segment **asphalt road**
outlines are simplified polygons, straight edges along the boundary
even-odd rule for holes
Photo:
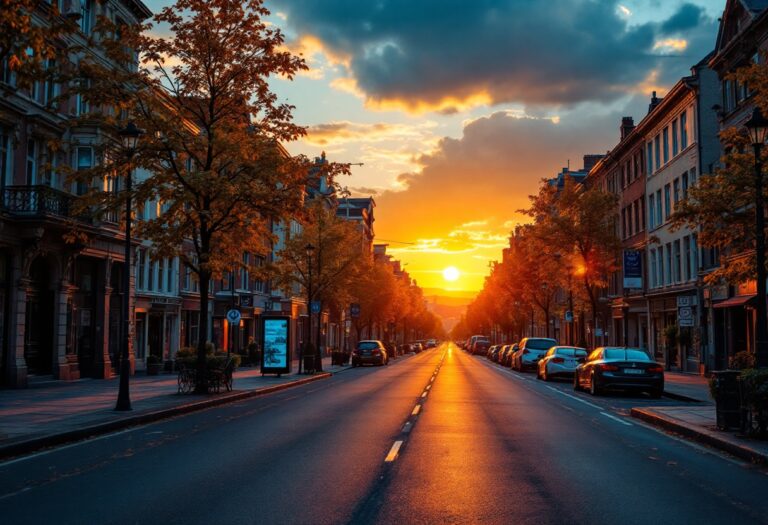
[[[4,523],[118,523],[123,524],[322,523],[623,523],[768,523],[768,475],[762,470],[664,434],[626,417],[626,407],[670,403],[638,397],[596,398],[574,393],[567,383],[546,384],[499,367],[447,345],[379,368],[353,369],[317,383],[103,437],[0,464],[0,519]]]

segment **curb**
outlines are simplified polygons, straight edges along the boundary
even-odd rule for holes
[[[763,465],[768,465],[768,454],[754,449],[746,445],[739,444],[722,438],[712,431],[684,424],[675,418],[668,417],[646,409],[632,408],[630,412],[631,416],[666,430],[670,431],[694,441],[710,446],[752,463]]]
[[[699,399],[676,393],[667,391],[666,390],[663,392],[663,396],[671,399],[688,402],[704,403],[705,401]]]
[[[265,395],[331,377],[333,373],[326,372],[313,376],[281,384],[253,390],[234,392],[213,398],[184,404],[168,408],[143,413],[56,434],[52,434],[15,443],[0,447],[0,461],[12,457],[31,453],[39,450],[86,439],[131,427],[150,423],[177,416],[191,413],[222,405]]]

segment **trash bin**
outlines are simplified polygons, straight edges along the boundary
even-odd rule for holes
[[[716,407],[716,416],[717,426],[720,430],[739,429],[741,426],[741,409],[739,385],[738,379],[740,375],[740,371],[734,370],[712,371],[712,380],[714,384],[714,388]]]

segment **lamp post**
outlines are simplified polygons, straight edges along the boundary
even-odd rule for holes
[[[764,118],[759,109],[755,108],[752,116],[745,124],[750,136],[754,150],[755,162],[755,235],[757,296],[755,338],[756,362],[758,367],[768,366],[768,334],[766,314],[765,223],[761,157],[762,149],[768,137],[768,121]]]
[[[314,351],[311,347],[312,343],[312,329],[313,325],[312,304],[312,258],[315,248],[315,246],[310,243],[306,243],[305,248],[307,259],[307,269],[308,274],[307,283],[307,304],[308,324],[309,322],[307,337],[307,344],[305,344],[305,349],[309,351]],[[304,360],[304,356],[302,354],[302,361]]]
[[[127,158],[127,167],[125,181],[126,200],[125,205],[125,221],[124,270],[122,276],[122,338],[120,372],[118,399],[115,407],[115,411],[131,411],[131,406],[129,386],[130,366],[129,354],[130,338],[130,283],[131,259],[132,191],[132,163],[140,138],[145,132],[141,129],[137,128],[133,122],[129,122],[127,126],[118,132]]]

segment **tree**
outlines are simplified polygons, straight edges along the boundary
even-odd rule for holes
[[[52,75],[55,71],[48,68],[49,61],[66,57],[66,48],[62,46],[62,37],[75,31],[76,25],[73,19],[61,17],[56,2],[41,2],[37,0],[0,0],[0,66],[5,65],[15,77],[16,85],[20,87],[27,87],[34,81],[43,79],[48,75]],[[36,24],[35,14],[42,19],[43,24]]]
[[[342,168],[330,163],[318,168],[303,157],[290,157],[280,144],[302,136],[305,129],[292,122],[292,106],[279,102],[268,83],[273,75],[292,79],[298,70],[307,69],[303,59],[284,50],[281,30],[263,20],[269,13],[261,0],[178,0],[155,15],[152,22],[165,26],[162,33],[150,32],[151,26],[120,27],[101,18],[97,42],[124,67],[106,72],[96,59],[80,61],[81,89],[94,108],[106,125],[119,126],[126,111],[138,127],[147,130],[135,162],[149,171],[149,177],[136,187],[136,202],[157,202],[163,213],[139,225],[139,235],[152,241],[154,257],[178,257],[198,277],[200,288],[200,335],[198,346],[199,391],[205,392],[205,347],[208,330],[210,280],[243,265],[243,253],[261,253],[272,238],[270,222],[301,214],[306,185],[323,174],[330,178]],[[91,192],[85,202],[100,210],[119,207],[124,193]],[[119,158],[100,167],[103,176],[121,167]],[[142,59],[138,71],[132,66],[134,53]],[[84,181],[97,174],[93,171],[77,174]]]
[[[297,283],[310,303],[315,300],[320,302],[322,312],[324,306],[338,307],[348,302],[350,284],[359,277],[359,269],[365,256],[360,249],[360,233],[354,224],[336,216],[335,207],[322,200],[315,200],[308,205],[302,232],[286,241],[285,247],[277,253],[275,282],[284,289],[289,290]],[[318,369],[322,369],[319,343],[314,350]],[[320,339],[321,322],[316,325],[318,343]],[[307,245],[312,246],[311,253],[307,254]]]
[[[579,274],[591,308],[593,327],[597,317],[599,291],[607,286],[607,279],[610,274],[618,269],[618,256],[622,246],[616,230],[617,197],[598,188],[588,188],[568,178],[564,187],[560,190],[544,182],[541,186],[538,194],[530,197],[531,207],[523,211],[533,218],[537,237],[546,241],[562,259],[573,258],[577,261],[581,270]]]

